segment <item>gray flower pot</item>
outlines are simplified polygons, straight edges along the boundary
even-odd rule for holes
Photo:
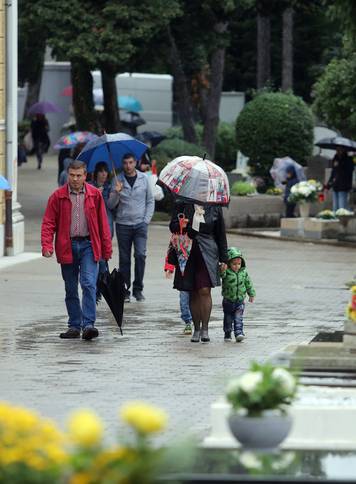
[[[231,414],[228,418],[230,429],[235,438],[240,442],[243,447],[254,449],[271,449],[276,447],[287,437],[292,425],[292,420],[291,416],[282,414],[279,412],[268,411],[263,413],[260,417],[251,417],[235,414]]]

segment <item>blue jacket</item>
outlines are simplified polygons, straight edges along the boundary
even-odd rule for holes
[[[114,191],[113,195],[110,198],[110,207],[112,208],[117,207],[116,210],[115,222],[124,225],[137,225],[143,223],[149,224],[153,216],[155,205],[154,199],[148,178],[145,174],[137,170],[137,178],[132,188],[122,173],[117,178],[123,183],[123,187],[120,193]]]

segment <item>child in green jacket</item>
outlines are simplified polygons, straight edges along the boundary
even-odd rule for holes
[[[232,247],[227,250],[228,256],[228,261],[227,268],[223,266],[221,270],[222,286],[224,321],[224,330],[225,334],[224,341],[231,341],[232,326],[233,328],[236,342],[242,342],[245,336],[243,330],[243,316],[244,312],[246,295],[249,295],[249,302],[253,303],[256,294],[251,280],[247,272],[245,261],[240,250],[234,247]]]

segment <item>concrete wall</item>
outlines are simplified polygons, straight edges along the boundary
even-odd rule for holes
[[[260,195],[242,197],[236,196],[232,196],[229,206],[223,209],[225,224],[227,228],[256,227],[278,227],[280,223],[280,219],[284,212],[285,208],[282,197],[278,196],[259,194]]]
[[[231,91],[233,92],[222,92],[219,112],[219,116],[220,120],[225,122],[234,123],[243,108],[245,104],[245,92],[237,92]]]

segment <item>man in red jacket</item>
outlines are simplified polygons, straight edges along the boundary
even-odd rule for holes
[[[88,340],[98,336],[98,331],[94,326],[96,318],[96,283],[98,271],[98,261],[102,259],[107,260],[111,258],[112,252],[111,236],[104,201],[99,190],[85,182],[87,173],[85,163],[75,160],[68,165],[68,183],[58,189],[50,196],[43,219],[41,233],[42,255],[47,258],[53,255],[53,240],[55,235],[55,249],[57,260],[61,265],[62,276],[65,284],[65,300],[69,318],[67,331],[60,334],[61,339],[78,338],[82,328],[82,338]],[[82,305],[78,293],[78,277],[82,290]]]

